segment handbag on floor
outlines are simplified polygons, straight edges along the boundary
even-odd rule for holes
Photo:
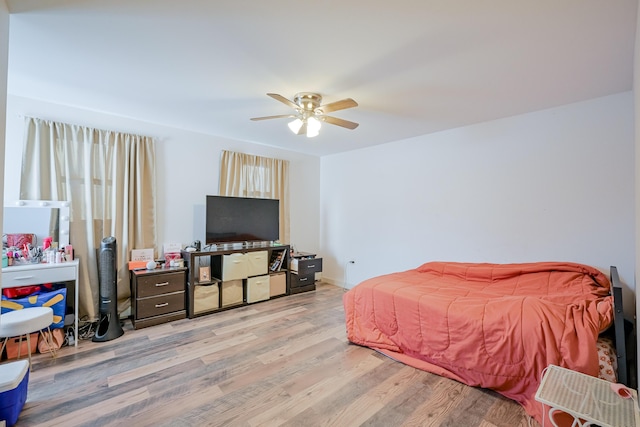
[[[60,348],[64,343],[65,339],[64,332],[62,328],[51,329],[51,340],[54,351]],[[37,348],[40,353],[44,353],[49,352],[49,331],[41,331],[40,335],[39,335]]]

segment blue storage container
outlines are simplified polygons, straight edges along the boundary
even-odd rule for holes
[[[0,364],[0,419],[6,422],[7,427],[13,426],[17,421],[20,413],[26,401],[29,373],[29,367],[28,360],[21,360],[12,362]]]

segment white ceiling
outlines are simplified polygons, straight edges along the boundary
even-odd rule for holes
[[[327,0],[323,1],[277,0],[6,0],[11,12],[8,93],[233,139],[264,144],[316,155],[332,154],[631,90],[632,82],[637,0],[483,0]],[[360,103],[358,107],[329,114],[361,124],[355,131],[325,124],[317,138],[292,135],[285,119],[250,121],[250,117],[287,114],[293,110],[265,94],[273,91],[290,99],[300,91],[320,92],[326,103],[350,97]]]

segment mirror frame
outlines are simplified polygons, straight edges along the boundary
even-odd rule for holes
[[[59,237],[58,248],[64,248],[70,244],[70,205],[69,201],[36,200],[19,200],[12,204],[8,203],[4,203],[4,207],[33,208],[45,208],[49,209],[54,208],[59,208]]]

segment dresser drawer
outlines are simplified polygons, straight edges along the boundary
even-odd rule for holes
[[[185,291],[185,272],[170,272],[172,273],[150,274],[140,275],[137,280],[136,298],[142,298],[164,294]]]
[[[315,273],[312,273],[304,275],[297,273],[292,272],[290,277],[291,281],[291,288],[302,287],[312,285],[315,283]]]
[[[315,273],[304,275],[300,275],[292,272],[290,275],[290,293],[293,294],[315,290],[316,289],[315,282]]]
[[[178,292],[151,297],[138,299],[136,301],[137,307],[136,314],[137,318],[145,318],[170,313],[176,311],[185,310],[185,294],[184,290],[182,292]]]
[[[298,272],[301,276],[322,271],[322,258],[313,258],[311,259],[303,259],[297,260],[297,266],[294,270]]]
[[[28,269],[22,266],[10,267],[3,268],[2,275],[2,287],[5,288],[25,286],[46,283],[61,282],[75,280],[76,274],[76,268],[74,265],[64,266],[64,263],[45,269],[36,263],[32,269]]]

